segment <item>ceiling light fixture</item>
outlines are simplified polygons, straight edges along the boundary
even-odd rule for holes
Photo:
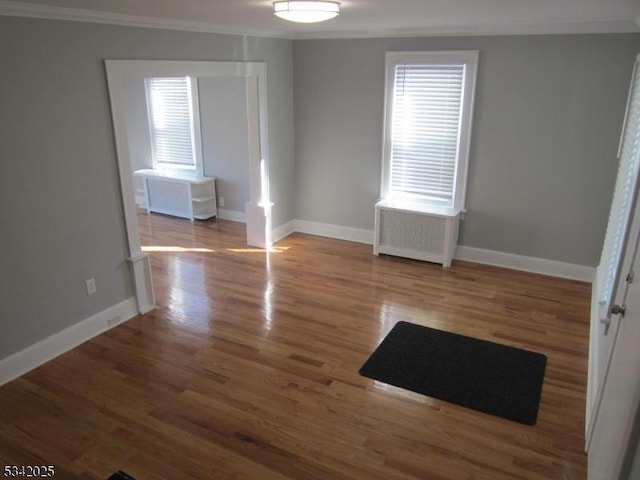
[[[340,3],[336,1],[320,0],[311,1],[309,0],[293,0],[291,1],[275,1],[273,4],[274,10],[274,14],[279,17],[289,21],[303,23],[314,23],[328,20],[337,16],[340,10]]]

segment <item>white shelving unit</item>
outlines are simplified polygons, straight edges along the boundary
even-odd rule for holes
[[[135,176],[142,178],[144,187],[144,194],[147,212],[154,212],[191,219],[199,219],[203,220],[211,218],[217,215],[217,209],[215,183],[215,178],[199,176],[189,172],[152,170],[152,168],[134,171]]]

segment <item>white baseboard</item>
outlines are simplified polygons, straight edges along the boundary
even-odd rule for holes
[[[595,268],[546,259],[519,255],[458,245],[456,250],[455,259],[502,267],[517,270],[588,282],[592,282],[595,274]]]
[[[373,245],[374,231],[342,226],[302,220],[294,220],[295,230],[297,232],[326,237]]]
[[[242,223],[246,223],[246,216],[245,212],[224,209],[219,207],[217,210],[217,217],[221,219],[229,220],[238,222]]]
[[[593,282],[596,269],[592,267],[545,259],[495,251],[459,245],[456,249],[455,259],[496,266],[517,270],[588,282]],[[274,238],[280,239],[292,233],[297,232],[373,245],[374,231],[296,219],[286,224],[278,230],[278,237],[274,233]],[[289,225],[293,223],[293,231]]]
[[[274,244],[278,241],[290,235],[295,232],[295,220],[292,220],[272,230],[272,241]]]
[[[132,318],[138,314],[135,298],[132,297],[42,340],[10,356],[0,360],[0,386],[16,378],[68,351],[98,335]]]

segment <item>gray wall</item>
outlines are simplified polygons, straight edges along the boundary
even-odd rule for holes
[[[296,218],[364,229],[373,229],[373,204],[379,196],[384,87],[384,57],[385,51],[477,49],[480,55],[467,193],[467,217],[461,225],[460,245],[593,266],[597,264],[603,240],[617,166],[615,158],[634,58],[640,50],[640,34],[618,35],[523,36],[333,40],[307,40],[294,42],[296,190]]]
[[[266,61],[272,191],[275,203],[274,227],[293,219],[292,43],[288,40],[265,39],[9,17],[0,16],[0,216],[2,223],[0,262],[0,359],[5,357],[130,297],[133,293],[128,274],[126,241],[103,59],[238,60]],[[97,293],[90,297],[85,295],[84,279],[96,277]]]
[[[216,177],[216,190],[218,198],[224,198],[224,209],[240,212],[245,212],[245,203],[250,200],[247,103],[245,79],[236,77],[215,77],[198,80],[204,172],[206,176]]]

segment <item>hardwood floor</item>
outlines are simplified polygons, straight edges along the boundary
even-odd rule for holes
[[[176,218],[140,215],[143,243],[150,250],[158,309],[119,326],[0,388],[0,464],[53,464],[58,478],[103,480],[120,468],[139,480],[152,479],[367,479],[456,479],[586,479],[586,457],[583,451],[590,284],[460,262],[446,270],[436,265],[390,257],[374,257],[370,246],[298,234],[283,239],[271,254],[245,246],[244,225],[226,221],[190,222]],[[403,320],[539,352],[549,356],[537,425],[529,427],[359,377],[358,369],[396,322]]]

